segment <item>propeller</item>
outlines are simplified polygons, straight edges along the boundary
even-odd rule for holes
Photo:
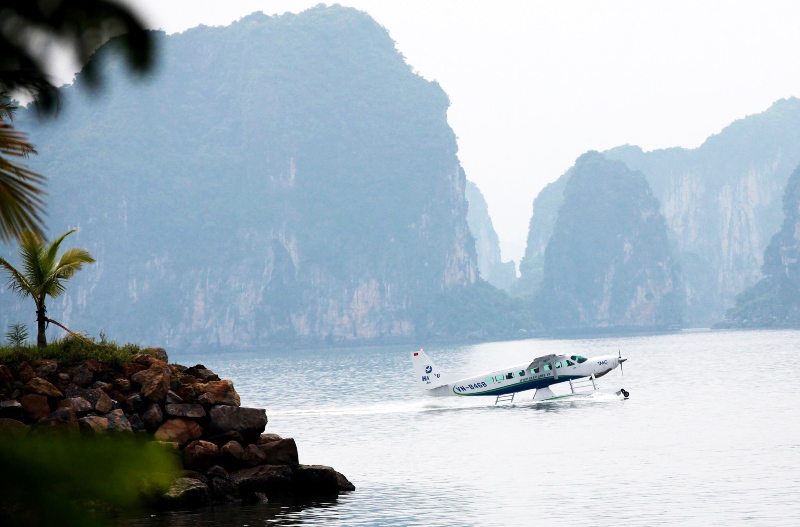
[[[624,371],[622,365],[622,364],[626,359],[621,356],[621,351],[622,350],[618,349],[618,361],[622,377],[624,378]]]

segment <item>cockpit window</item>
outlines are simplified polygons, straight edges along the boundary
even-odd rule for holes
[[[578,355],[574,355],[570,357],[570,358],[580,364],[587,361],[587,358]]]
[[[562,367],[562,363],[559,361],[555,363],[555,367],[557,368],[561,368]]]
[[[576,364],[570,360],[566,360],[567,367],[568,366],[573,366]]]

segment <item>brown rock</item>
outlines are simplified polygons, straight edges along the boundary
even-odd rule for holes
[[[229,464],[241,461],[244,453],[244,449],[238,441],[232,440],[227,443],[222,447],[220,451],[224,458]]]
[[[267,464],[296,466],[300,463],[296,444],[293,438],[287,438],[258,445],[258,448],[264,453]]]
[[[167,404],[165,408],[167,415],[178,417],[197,418],[205,417],[206,413],[203,407],[198,404]]]
[[[79,428],[81,433],[87,435],[98,435],[103,433],[108,429],[109,425],[108,419],[100,416],[93,416],[88,416],[78,419]]]
[[[147,354],[143,353],[138,353],[133,356],[132,361],[133,362],[141,364],[148,368],[156,366],[168,369],[167,361],[162,360],[152,355]]]
[[[182,477],[175,480],[168,491],[162,497],[164,504],[169,508],[193,508],[202,506],[210,502],[210,496],[208,486],[200,480]]]
[[[214,406],[216,404],[216,400],[214,396],[210,393],[204,393],[196,399],[198,403],[206,407]]]
[[[53,360],[41,360],[36,363],[36,375],[39,377],[46,377],[57,372],[58,366],[57,362]]]
[[[223,445],[232,440],[237,441],[242,444],[245,443],[244,439],[241,433],[234,430],[230,430],[224,433],[220,434],[213,435],[207,439],[221,447]]]
[[[129,392],[131,388],[131,383],[129,379],[123,378],[118,378],[114,380],[113,385],[117,390],[123,393]]]
[[[316,465],[301,465],[295,469],[294,473],[293,488],[295,495],[304,496],[333,496],[338,495],[339,489],[339,482],[336,471],[331,467]]]
[[[22,406],[18,401],[12,399],[0,401],[0,418],[8,418],[18,420],[22,420],[24,416],[24,412]]]
[[[94,372],[85,364],[81,364],[71,369],[72,378],[72,382],[76,385],[82,387],[86,387],[90,385],[94,380]]]
[[[174,392],[171,390],[169,390],[166,395],[165,400],[166,404],[180,404],[184,402],[182,398]]]
[[[17,437],[25,436],[30,431],[30,427],[15,419],[5,418],[0,418],[0,438]]]
[[[336,473],[339,490],[340,492],[344,492],[355,491],[355,486],[342,474],[337,471]]]
[[[26,362],[21,362],[17,367],[17,377],[21,382],[26,383],[36,376],[34,369]]]
[[[148,366],[134,362],[130,362],[122,366],[122,370],[125,377],[131,377],[135,374],[148,368],[146,367]]]
[[[142,411],[144,408],[144,402],[142,398],[139,394],[133,394],[125,399],[125,405],[129,412],[133,412],[137,413]]]
[[[141,371],[132,376],[132,380],[141,386],[141,394],[144,398],[153,402],[161,401],[166,396],[170,383],[170,371],[168,367],[155,364],[146,370]]]
[[[239,470],[230,474],[230,479],[236,485],[242,497],[251,499],[255,497],[257,492],[263,494],[270,498],[277,496],[283,496],[291,494],[292,490],[292,471],[290,467],[278,465],[263,465],[257,467]]]
[[[13,384],[14,380],[13,375],[8,367],[4,364],[0,364],[0,389],[3,389],[9,387]]]
[[[163,414],[159,405],[152,402],[149,407],[142,415],[142,420],[147,430],[152,431],[156,429],[163,421]]]
[[[227,380],[221,380],[219,381],[211,381],[204,383],[198,383],[193,386],[196,392],[201,394],[208,393],[214,397],[214,404],[231,405],[236,406],[240,406],[240,397],[236,392],[231,381]]]
[[[61,391],[52,384],[41,377],[35,377],[26,383],[26,391],[40,395],[44,395],[56,398],[63,398],[64,396]]]
[[[202,428],[194,421],[183,418],[177,418],[168,420],[159,427],[155,434],[155,440],[162,441],[176,442],[180,444],[184,444],[194,439],[200,438],[202,434]]]
[[[39,420],[33,427],[33,432],[37,433],[50,432],[67,433],[65,434],[75,435],[79,433],[79,427],[75,413],[71,410],[67,408],[59,408],[47,416]]]
[[[258,439],[257,444],[260,445],[271,442],[279,441],[283,438],[277,434],[271,433],[262,433]]]
[[[132,434],[133,430],[131,425],[124,413],[122,409],[116,409],[103,416],[108,420],[108,430],[116,433],[125,434]]]
[[[183,451],[184,463],[187,468],[204,472],[217,463],[217,459],[219,456],[219,450],[216,445],[207,441],[195,440],[188,444]]]
[[[73,398],[69,398],[59,401],[59,407],[66,408],[71,410],[77,414],[91,411],[93,409],[91,404],[87,400],[82,397],[75,397]]]
[[[113,402],[111,398],[104,392],[100,390],[96,390],[99,395],[94,405],[95,410],[100,413],[107,413],[111,411],[113,407]]]
[[[267,417],[264,409],[247,408],[235,406],[215,406],[209,411],[210,423],[212,430],[222,433],[232,430],[239,432],[247,440],[256,440],[264,430],[267,423]]]
[[[252,466],[256,466],[265,463],[266,459],[266,456],[261,450],[258,446],[252,444],[245,447],[241,460]]]
[[[29,419],[39,419],[45,417],[50,414],[50,408],[46,396],[33,394],[29,394],[22,397],[20,401],[23,409]]]
[[[206,368],[202,364],[198,364],[185,370],[184,372],[186,375],[190,375],[205,382],[212,381],[218,381],[221,379],[214,372]]]

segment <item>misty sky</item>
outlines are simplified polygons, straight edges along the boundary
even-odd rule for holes
[[[469,179],[477,183],[485,195],[506,259],[522,257],[534,198],[543,186],[559,177],[586,149],[602,150],[625,143],[641,145],[645,150],[673,146],[695,147],[734,120],[766,109],[777,99],[800,95],[800,2],[684,1],[522,1],[510,2],[346,0],[338,3],[363,9],[387,29],[412,67],[429,80],[438,80],[450,98],[449,122],[458,137],[460,158]],[[257,10],[270,14],[302,11],[319,1],[217,0],[130,0],[151,27],[175,33],[200,24],[225,25]]]

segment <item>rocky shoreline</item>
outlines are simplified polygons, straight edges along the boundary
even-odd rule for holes
[[[130,362],[116,367],[92,358],[73,364],[61,364],[53,360],[42,360],[32,363],[0,364],[0,436],[24,436],[53,433],[94,437],[108,435],[134,436],[160,443],[173,450],[184,468],[166,493],[155,497],[152,505],[162,508],[185,508],[232,501],[289,497],[301,498],[331,496],[356,489],[344,476],[328,466],[300,464],[295,440],[264,432],[268,421],[265,409],[243,407],[231,381],[223,380],[202,365],[188,367],[168,363],[167,353],[162,348],[150,348],[134,356]]]

